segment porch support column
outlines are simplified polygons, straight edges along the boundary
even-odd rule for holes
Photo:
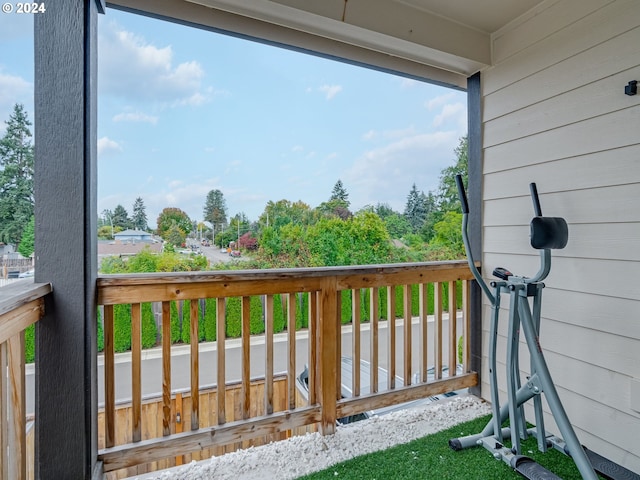
[[[53,292],[46,300],[46,315],[36,326],[35,411],[35,476],[39,479],[80,479],[99,478],[101,472],[97,460],[96,274],[96,223],[97,89],[97,13],[105,7],[97,0],[57,0],[46,3],[46,13],[34,15],[35,85],[35,158],[34,179],[35,201],[35,282],[52,282]]]
[[[481,74],[477,73],[468,78],[467,87],[468,113],[468,198],[471,206],[469,218],[468,229],[473,257],[477,260],[482,260],[482,212],[483,208],[482,197],[482,112],[481,81]],[[469,390],[475,395],[480,396],[481,392],[482,338],[482,292],[476,281],[471,283],[470,300],[471,327],[470,332],[471,350],[470,369],[478,373],[478,386]]]

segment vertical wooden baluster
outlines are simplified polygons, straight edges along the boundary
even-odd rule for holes
[[[342,310],[342,298],[341,291],[336,291],[336,309],[335,313],[336,323],[336,327],[338,331],[336,339],[335,352],[337,368],[335,377],[336,389],[336,400],[340,400],[342,396],[341,393],[341,358],[342,320],[341,316]]]
[[[274,310],[274,299],[273,295],[266,295],[265,328],[265,414],[273,414],[273,397],[274,393],[273,378],[273,362],[274,358],[273,354]]]
[[[404,305],[404,317],[403,321],[404,325],[404,385],[407,386],[412,384],[411,372],[412,370],[412,321],[412,289],[411,285],[403,285]]]
[[[183,399],[181,393],[177,393],[175,397],[175,413],[176,417],[175,426],[175,433],[182,433],[184,420],[183,419]],[[184,462],[184,455],[178,455],[175,459],[175,465],[182,465]]]
[[[142,401],[141,388],[141,303],[135,303],[131,305],[131,340],[132,396],[132,438],[133,442],[139,442],[141,439],[141,405]]]
[[[241,322],[242,320],[242,385],[241,389],[242,405],[242,418],[246,420],[250,417],[251,400],[250,371],[250,339],[251,335],[250,328],[250,297],[242,297]]]
[[[390,390],[395,389],[396,365],[396,307],[395,309],[396,295],[395,286],[387,286],[387,306],[388,346],[388,389]]]
[[[428,362],[428,293],[427,284],[419,284],[419,305],[420,327],[420,350],[421,354],[420,361],[420,370],[421,382],[427,382]]]
[[[317,403],[317,342],[318,337],[317,333],[318,325],[318,292],[309,292],[309,320],[308,331],[309,337],[308,341],[309,351],[309,365],[308,369],[309,379],[309,397],[308,404],[313,405]]]
[[[457,294],[456,281],[449,281],[449,310],[449,358],[448,363],[449,373],[449,377],[455,376],[457,367]]]
[[[337,301],[338,293],[335,276],[322,279],[319,348],[321,354],[319,360],[321,409],[322,413],[321,426],[321,433],[325,435],[334,433],[336,425],[336,401],[338,394],[335,380],[340,365],[335,361],[338,357],[337,350],[340,320],[337,316]]]
[[[169,300],[162,302],[162,378],[163,404],[162,408],[163,412],[163,436],[167,436],[171,434],[171,347],[171,333],[170,318],[171,306]]]
[[[8,353],[9,389],[11,396],[9,407],[11,411],[9,416],[8,435],[10,447],[9,464],[9,472],[10,478],[18,480],[26,480],[26,435],[25,372],[24,347],[24,330],[13,336],[7,341]]]
[[[361,289],[352,289],[352,345],[353,355],[352,388],[353,396],[356,397],[360,395],[360,377],[361,371],[360,367],[361,349],[360,329],[361,317],[361,305],[360,303]]]
[[[370,380],[370,393],[378,393],[378,368],[379,362],[378,358],[379,354],[378,342],[379,318],[379,295],[377,287],[372,287],[370,291],[371,292],[370,301],[370,313],[371,317],[370,322],[370,359],[371,363]]]
[[[103,321],[104,341],[104,352],[103,356],[104,366],[105,396],[105,445],[107,449],[115,445],[115,362],[114,339],[114,305],[104,305],[104,317]]]
[[[6,375],[2,374],[0,377],[0,478],[5,479],[9,479],[9,473],[8,469],[9,465],[8,450],[9,450],[8,427],[8,384]],[[0,372],[6,372],[8,367],[7,356],[7,341],[0,343]]]
[[[296,389],[295,385],[296,369],[296,293],[289,293],[287,296],[287,303],[288,307],[287,312],[287,325],[288,347],[288,368],[287,372],[288,386],[288,408],[291,410],[295,409],[295,395]]]
[[[463,320],[463,372],[470,372],[470,326],[471,321],[470,316],[470,280],[462,280],[462,290],[463,299],[462,297]]]
[[[225,360],[225,352],[226,320],[225,316],[226,310],[226,298],[218,298],[217,303],[216,341],[217,353],[217,424],[220,425],[226,423],[226,410],[225,406],[226,394],[226,380],[225,375],[226,371]]]
[[[199,429],[199,343],[199,310],[198,308],[200,301],[193,298],[190,302],[190,349],[191,371],[191,430],[195,430]]]
[[[439,282],[435,282],[434,285],[434,354],[434,379],[442,379],[442,317],[443,309],[442,292],[442,284]]]

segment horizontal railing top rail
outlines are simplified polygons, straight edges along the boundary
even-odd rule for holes
[[[466,261],[450,261],[354,266],[253,270],[128,274],[100,275],[97,280],[98,292],[98,305],[160,301],[196,299],[207,297],[228,297],[316,291],[322,289],[322,281],[328,278],[336,278],[336,289],[341,290],[433,282],[442,282],[473,279]],[[206,285],[206,296],[202,289]]]
[[[34,283],[32,279],[25,279],[0,288],[0,344],[6,341],[11,337],[24,330],[31,324],[38,320],[42,314],[41,310],[43,305],[42,300],[46,295],[52,292],[52,286],[48,283]]]

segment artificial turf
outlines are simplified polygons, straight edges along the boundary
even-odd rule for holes
[[[321,471],[300,478],[306,480],[340,479],[345,480],[391,480],[444,479],[504,480],[523,478],[503,461],[494,459],[488,451],[481,447],[471,448],[460,451],[453,451],[448,444],[448,439],[479,433],[489,420],[490,416],[485,416],[477,419],[459,424],[448,429],[416,440],[381,451],[368,454],[340,463]],[[570,458],[554,450],[543,453],[538,452],[535,438],[531,438],[522,443],[522,452],[565,480],[580,480],[581,476]]]

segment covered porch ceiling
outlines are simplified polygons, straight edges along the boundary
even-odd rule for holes
[[[492,64],[491,40],[509,23],[536,14],[550,0],[519,0],[515,2],[500,0],[111,0],[107,6],[187,24],[198,27],[294,48],[423,79],[434,83],[465,89],[467,78]]]

